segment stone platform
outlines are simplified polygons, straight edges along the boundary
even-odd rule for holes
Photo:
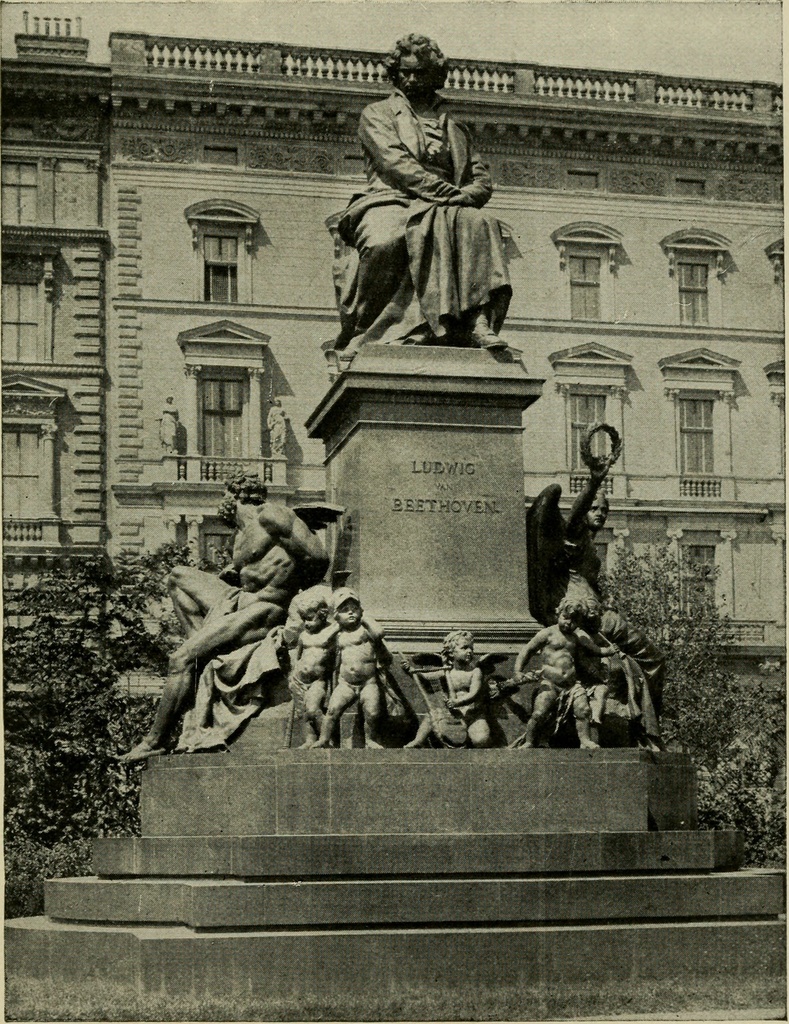
[[[5,954],[10,975],[90,982],[101,977],[123,978],[143,991],[204,996],[355,994],[419,985],[441,992],[449,987],[625,978],[759,977],[781,974],[784,962],[783,873],[742,870],[742,841],[736,833],[696,831],[694,773],[686,757],[630,750],[568,751],[288,751],[254,754],[240,745],[229,752],[156,759],[143,777],[142,838],[98,840],[94,850],[95,877],[52,881],[46,887],[46,917],[8,922]]]

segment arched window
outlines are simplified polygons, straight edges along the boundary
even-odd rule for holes
[[[701,325],[721,326],[723,322],[722,295],[722,284],[733,265],[730,252],[731,244],[725,237],[713,232],[699,229],[692,229],[673,233],[662,240],[661,246],[668,259],[668,276],[676,281],[679,324],[690,326]]]
[[[259,212],[241,203],[224,200],[209,200],[194,204],[185,210],[185,217],[191,228],[196,261],[195,279],[197,299],[223,305],[252,302],[252,284],[251,261],[260,219]]]
[[[559,252],[559,269],[567,278],[567,315],[568,319],[598,321],[615,319],[615,296],[613,280],[621,261],[622,247],[622,237],[620,233],[605,225],[594,222],[582,221],[569,224],[553,232],[551,237]]]

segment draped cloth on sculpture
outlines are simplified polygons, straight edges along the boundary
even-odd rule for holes
[[[427,328],[439,340],[447,335],[447,319],[458,321],[464,314],[488,305],[493,329],[497,331],[505,319],[511,291],[498,219],[482,210],[492,191],[487,169],[473,150],[466,129],[442,115],[436,122],[444,136],[443,149],[436,153],[432,131],[428,132],[403,95],[398,93],[365,109],[360,124],[360,136],[365,156],[368,191],[354,197],[338,224],[338,234],[350,248],[335,264],[335,281],[342,328],[335,347],[355,349],[368,342],[408,344],[423,339]],[[473,205],[446,205],[446,198],[461,189]]]
[[[182,730],[177,746],[178,751],[208,750],[224,745],[247,721],[258,713],[268,702],[268,690],[283,670],[278,655],[281,629],[277,627],[263,639],[250,643],[230,652],[212,658],[204,667],[197,684],[194,706],[184,716]],[[205,620],[207,624],[238,609],[239,601],[249,597],[248,593],[237,588],[230,588],[226,596],[212,608]]]

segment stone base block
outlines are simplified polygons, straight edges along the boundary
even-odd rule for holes
[[[448,878],[311,881],[245,881],[237,879],[142,879],[110,880],[94,878],[59,879],[46,882],[46,913],[52,919],[103,923],[182,924],[194,929],[320,927],[458,924],[518,924],[648,920],[652,922],[712,918],[760,918],[779,915],[783,909],[784,874],[777,871],[746,871],[714,874],[637,875],[554,878]]]
[[[697,823],[695,770],[686,754],[652,753],[636,749],[552,750],[383,750],[350,749],[262,752],[255,754],[231,748],[229,752],[153,758],[143,778],[141,804],[143,836],[226,835],[411,835],[415,832],[461,836],[507,833],[620,832],[694,829]]]
[[[101,839],[94,842],[93,868],[97,875],[107,878],[158,876],[178,879],[186,874],[197,878],[236,877],[249,879],[372,878],[534,874],[579,874],[626,872],[700,872],[737,870],[743,863],[742,837],[737,832],[672,832],[521,834],[456,836],[428,834],[354,836],[350,835],[154,837]]]
[[[98,979],[124,978],[141,992],[199,997],[281,997],[356,996],[377,991],[399,991],[417,986],[441,993],[453,987],[555,983],[596,983],[610,979],[763,978],[782,975],[785,964],[785,926],[777,920],[752,921],[492,927],[397,928],[197,933],[180,926],[117,927],[63,924],[40,917],[11,921],[6,927],[6,962],[9,975],[88,983]]]

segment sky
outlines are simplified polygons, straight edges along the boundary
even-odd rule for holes
[[[776,0],[666,0],[471,0],[462,3],[451,0],[227,0],[166,2],[143,0],[134,3],[106,0],[84,3],[4,1],[1,8],[3,57],[15,56],[13,35],[22,31],[22,11],[82,18],[83,36],[90,39],[89,61],[105,64],[109,59],[107,43],[111,31],[120,31],[241,41],[274,41],[354,49],[384,50],[406,32],[420,32],[434,37],[448,56],[601,69],[652,71],[665,74],[750,81],[781,81],[781,4]]]

